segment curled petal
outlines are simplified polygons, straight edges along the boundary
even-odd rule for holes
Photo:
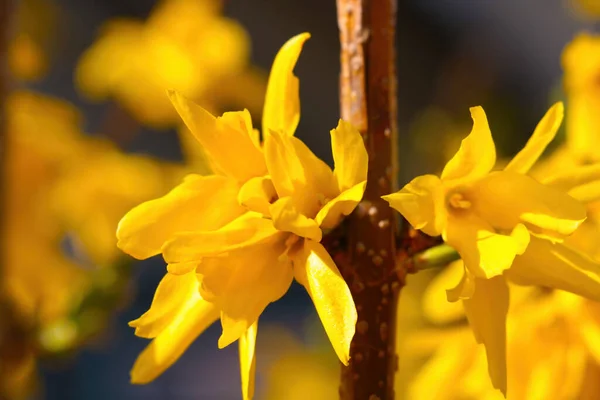
[[[308,218],[299,212],[292,197],[281,198],[271,205],[270,210],[273,226],[278,230],[293,233],[301,237],[309,238],[320,242],[322,238],[322,231],[318,224],[314,219]]]
[[[498,389],[506,396],[507,386],[506,333],[506,320],[509,304],[509,292],[507,284],[501,275],[487,280],[476,278],[475,283],[475,290],[471,298],[463,301],[468,320],[477,341],[485,346],[488,363],[488,370],[493,386]]]
[[[168,95],[173,105],[191,132],[201,145],[215,167],[214,169],[241,182],[245,182],[252,177],[265,175],[266,169],[264,158],[260,149],[254,144],[249,113],[247,111],[226,113],[220,118],[216,118],[206,110],[175,91],[169,91]]]
[[[135,334],[140,337],[153,338],[158,335],[171,324],[181,310],[187,308],[190,303],[196,304],[197,300],[198,282],[194,274],[176,275],[167,273],[160,282],[156,290],[150,309],[139,318],[129,323],[130,326],[135,328]]]
[[[237,203],[236,198],[239,187],[235,181],[222,176],[204,176],[190,175],[178,186],[166,195],[160,198],[146,202],[134,208],[126,214],[120,222],[117,229],[118,247],[135,258],[144,259],[160,253],[163,245],[171,236],[178,232],[200,230],[208,230],[217,229],[239,216],[245,210]]]
[[[256,363],[255,350],[257,331],[257,321],[248,328],[248,330],[239,338],[239,350],[240,368],[242,388],[242,396],[243,400],[251,400],[254,395],[254,388]]]
[[[555,244],[533,237],[527,250],[523,255],[516,258],[511,269],[505,273],[506,277],[518,284],[542,286],[567,291],[600,302],[600,264],[579,252],[559,243]]]
[[[324,229],[333,229],[340,221],[343,217],[349,215],[356,207],[362,198],[366,187],[366,180],[344,191],[338,196],[325,204],[317,214],[315,220],[320,227]]]
[[[331,135],[332,151],[335,165],[334,174],[338,184],[338,189],[342,192],[351,188],[358,184],[367,180],[368,162],[368,156],[363,139],[359,131],[350,123],[340,119],[336,128],[331,131]]]
[[[310,38],[310,34],[304,33],[296,36],[288,40],[281,48],[276,56],[272,66],[267,87],[262,124],[264,135],[269,135],[271,131],[280,131],[288,135],[293,135],[298,124],[300,116],[299,85],[299,79],[293,74],[293,70],[296,64],[305,41]]]
[[[264,219],[261,214],[250,212],[243,215],[220,229],[211,231],[187,232],[177,234],[165,244],[162,250],[163,256],[168,263],[186,263],[192,261],[198,261],[207,256],[214,256],[261,242],[278,233],[270,220]]]
[[[522,174],[526,174],[536,162],[549,144],[554,138],[562,122],[564,115],[564,106],[562,102],[558,102],[553,105],[539,122],[533,134],[524,147],[509,163],[504,170]]]
[[[131,382],[135,384],[143,384],[151,382],[173,364],[183,353],[195,339],[217,319],[219,314],[218,310],[214,305],[203,300],[197,295],[194,300],[183,310],[177,316],[144,350],[138,357],[131,371]]]
[[[294,275],[297,281],[304,286],[311,297],[321,321],[339,359],[344,365],[348,365],[349,359],[350,344],[355,332],[355,327],[357,319],[357,314],[354,302],[349,289],[333,260],[322,245],[312,240],[305,240],[303,250],[294,256]]]
[[[491,223],[494,227],[502,229],[510,229],[520,222],[532,225],[542,231],[552,233],[559,236],[571,234],[586,218],[586,211],[584,205],[560,190],[542,184],[528,176],[506,171],[492,173],[480,180],[473,189],[473,203],[477,214]]]
[[[398,192],[381,197],[388,202],[390,206],[402,214],[416,230],[418,229],[431,236],[437,236],[441,234],[445,226],[446,214],[444,203],[444,191],[441,180],[437,176],[431,175],[424,175],[414,179]]]
[[[483,177],[494,167],[496,159],[496,154],[495,147],[485,113],[482,107],[470,107],[471,116],[473,120],[473,127],[471,132],[462,142],[460,148],[453,158],[447,163],[440,178],[445,181],[455,180],[460,182],[471,181]]]
[[[522,224],[518,224],[509,236],[496,233],[491,226],[482,219],[472,215],[468,215],[460,218],[454,216],[449,219],[447,228],[443,235],[444,240],[457,250],[464,262],[467,269],[474,275],[481,278],[490,278],[501,274],[506,270],[510,268],[516,255],[523,253],[527,247],[530,237],[528,231]]]
[[[238,202],[252,211],[258,212],[266,216],[270,216],[269,205],[277,196],[275,188],[270,177],[256,177],[249,180],[242,186],[238,195]]]

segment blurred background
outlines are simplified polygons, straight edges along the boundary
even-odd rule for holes
[[[239,399],[240,388],[236,345],[218,351],[216,344],[221,330],[217,323],[197,340],[175,365],[150,385],[130,385],[129,370],[148,340],[135,337],[127,323],[146,312],[166,267],[160,257],[136,263],[116,249],[115,226],[127,210],[143,201],[161,196],[191,171],[205,172],[202,157],[167,101],[163,89],[175,87],[216,113],[248,107],[258,127],[266,82],[272,60],[281,45],[292,36],[305,31],[311,33],[295,71],[300,80],[302,114],[297,134],[319,157],[332,164],[328,131],[337,124],[339,53],[335,1],[228,0],[221,5],[213,0],[87,0],[20,0],[6,18],[10,24],[8,58],[11,73],[6,87],[4,180],[5,240],[0,324],[1,377],[10,390],[0,397],[58,400],[81,399]],[[398,2],[398,77],[401,184],[418,174],[438,172],[470,129],[469,106],[483,105],[501,155],[511,156],[521,147],[551,103],[563,98],[561,59],[562,50],[580,30],[594,31],[594,2],[561,0],[410,0]],[[324,399],[336,397],[338,368],[306,292],[295,283],[284,298],[268,307],[262,318],[257,351],[257,398],[286,399],[277,382],[293,385],[295,374],[313,374],[315,387]]]

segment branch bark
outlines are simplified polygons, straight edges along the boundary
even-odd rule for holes
[[[340,266],[342,274],[350,286],[358,312],[357,330],[350,349],[350,366],[342,368],[340,398],[344,400],[363,400],[394,399],[394,377],[397,366],[395,323],[398,297],[406,272],[396,261],[397,216],[380,196],[394,192],[397,182],[397,123],[395,52],[396,0],[337,0],[341,47],[340,101],[342,118],[354,124],[363,136],[369,156],[369,171],[366,192],[363,200],[348,220],[348,260]]]

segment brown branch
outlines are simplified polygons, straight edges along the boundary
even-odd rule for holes
[[[341,47],[341,70],[340,89],[342,118],[354,124],[362,133],[369,155],[369,170],[367,187],[364,198],[348,221],[348,260],[340,265],[341,271],[350,286],[358,311],[357,330],[350,349],[351,360],[349,367],[343,367],[339,398],[346,400],[363,400],[394,399],[394,377],[397,366],[395,323],[399,290],[403,284],[406,271],[397,268],[396,257],[397,216],[381,197],[394,191],[397,180],[397,152],[395,46],[396,0],[337,0]]]

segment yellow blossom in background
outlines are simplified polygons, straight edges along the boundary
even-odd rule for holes
[[[139,202],[164,194],[171,185],[182,176],[183,167],[165,166],[145,157],[125,155],[103,140],[84,136],[81,132],[80,116],[75,108],[66,102],[29,92],[15,91],[8,98],[6,106],[7,128],[5,170],[6,178],[4,257],[2,265],[2,299],[12,311],[19,326],[32,331],[19,339],[24,343],[22,356],[3,366],[11,373],[3,372],[2,389],[28,394],[32,387],[31,378],[35,370],[35,359],[40,351],[52,353],[70,348],[79,340],[80,328],[72,320],[74,313],[93,287],[94,272],[103,268],[109,269],[122,257],[117,250],[114,233],[122,213]],[[67,236],[73,244],[74,253],[68,253],[62,245]],[[12,340],[8,335],[2,340]]]
[[[597,19],[600,15],[600,0],[570,0],[570,5],[573,9],[581,14],[585,17],[590,18]]]
[[[48,68],[48,54],[52,44],[50,40],[56,30],[58,15],[54,2],[50,0],[22,0],[15,3],[16,13],[15,31],[9,44],[7,60],[11,76],[19,80],[28,81],[36,81],[43,77]]]
[[[580,33],[565,49],[562,56],[562,62],[564,73],[564,86],[567,98],[568,109],[567,116],[567,140],[566,144],[572,157],[578,162],[600,162],[600,153],[597,149],[600,145],[600,134],[598,130],[600,123],[600,115],[597,111],[600,106],[600,37],[585,33]]]
[[[582,394],[589,380],[587,372],[591,365],[599,365],[598,348],[600,341],[600,305],[567,292],[542,288],[520,287],[512,285],[511,290],[511,306],[507,323],[507,354],[509,399],[560,399],[589,398]],[[431,356],[410,386],[408,399],[502,399],[501,395],[491,385],[486,375],[486,359],[484,349],[476,344],[463,322],[466,315],[447,302],[439,289],[455,282],[462,270],[462,261],[457,261],[437,276],[425,293],[423,303],[425,316],[439,327],[417,332],[414,339],[423,341],[423,337],[429,337]],[[439,384],[431,385],[432,380]]]
[[[416,178],[397,193],[385,197],[415,228],[433,236],[442,235],[443,240],[458,251],[464,263],[463,276],[457,287],[448,291],[448,301],[462,300],[468,320],[478,342],[485,345],[490,377],[494,386],[506,394],[507,389],[506,364],[506,316],[509,304],[507,278],[521,284],[545,286],[570,291],[596,300],[600,300],[600,265],[563,242],[565,237],[574,232],[586,218],[586,210],[583,202],[590,196],[598,198],[585,187],[589,182],[598,181],[598,174],[576,169],[555,177],[544,184],[526,175],[554,136],[562,120],[563,110],[561,103],[556,103],[540,122],[524,149],[515,156],[502,171],[490,172],[495,164],[495,148],[485,114],[479,106],[471,109],[474,125],[470,135],[464,139],[458,152],[447,164],[441,176],[427,175]]]
[[[221,16],[221,2],[216,0],[162,0],[146,22],[127,19],[110,20],[102,31],[98,40],[83,55],[76,69],[76,84],[83,94],[92,99],[101,100],[112,97],[141,122],[156,126],[167,126],[177,122],[178,118],[165,93],[165,88],[171,88],[192,99],[208,103],[209,108],[218,107],[224,103],[240,102],[249,107],[254,107],[262,101],[260,94],[263,90],[261,75],[248,67],[250,44],[246,33],[239,23]]]
[[[121,221],[117,233],[119,247],[136,258],[142,259],[161,253],[168,264],[168,272],[159,285],[150,310],[132,324],[138,336],[155,339],[138,358],[132,372],[132,382],[145,383],[154,379],[174,362],[203,330],[220,317],[223,331],[218,344],[222,348],[239,339],[243,396],[250,399],[253,394],[254,348],[258,318],[266,306],[284,295],[294,278],[308,290],[338,358],[348,364],[350,342],[353,337],[357,315],[350,291],[330,256],[320,243],[324,230],[332,229],[357,206],[364,192],[367,174],[367,153],[359,132],[343,120],[331,133],[335,167],[333,171],[294,136],[300,115],[299,82],[292,72],[308,33],[291,38],[277,54],[269,77],[263,116],[263,141],[254,128],[248,111],[226,113],[217,118],[175,91],[169,93],[174,106],[205,152],[215,174],[209,176],[191,175],[164,197],[140,205],[129,212]]]

